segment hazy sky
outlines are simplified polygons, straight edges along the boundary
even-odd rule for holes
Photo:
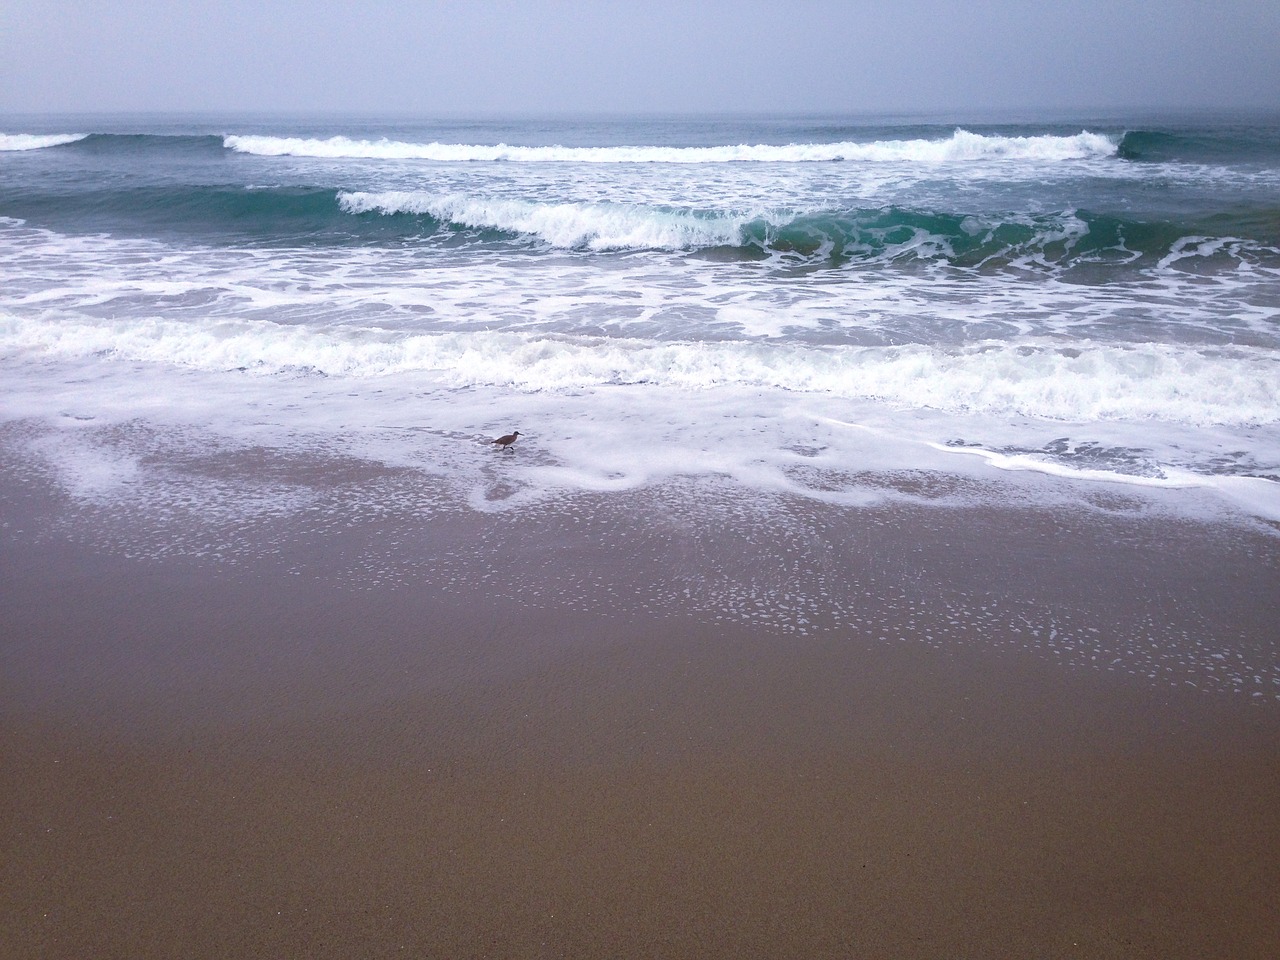
[[[987,111],[1037,107],[1082,110],[1188,107],[1280,107],[1280,2],[1276,0],[1044,0],[896,0],[881,2],[818,0],[708,0],[680,3],[663,0],[472,0],[351,0],[6,0],[0,6],[0,111],[307,110],[441,114],[780,111],[802,112]]]

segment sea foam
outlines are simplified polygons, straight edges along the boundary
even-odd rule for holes
[[[601,250],[656,249],[677,250],[719,244],[739,243],[746,218],[700,217],[686,211],[663,210],[616,203],[542,203],[513,199],[485,199],[456,194],[438,196],[421,192],[400,191],[375,193],[341,193],[338,199],[344,211],[354,214],[373,212],[390,215],[406,213],[428,216],[461,226],[537,236],[555,247]]]
[[[950,348],[917,344],[883,347],[828,347],[748,341],[662,342],[631,338],[533,335],[511,331],[411,334],[345,327],[323,330],[242,320],[203,324],[160,319],[54,321],[0,317],[0,349],[55,358],[110,358],[209,371],[236,371],[265,376],[307,374],[361,379],[421,373],[448,387],[496,386],[523,391],[568,391],[607,385],[634,385],[691,390],[756,388],[878,402],[957,414],[1081,421],[1161,421],[1200,425],[1280,423],[1280,358],[1273,351],[1226,347],[1205,349],[1169,344],[1108,344],[1081,342],[1068,349],[1041,338],[979,342]]]
[[[996,160],[1031,160],[1056,161],[1115,157],[1119,145],[1108,137],[1086,131],[1070,136],[1048,135],[1011,137],[976,134],[959,128],[948,138],[825,143],[747,144],[699,147],[676,147],[648,145],[596,147],[492,145],[441,143],[412,143],[388,140],[358,140],[340,136],[321,139],[229,135],[223,138],[226,149],[257,155],[398,160],[424,160],[449,163],[476,161],[604,163],[786,163],[828,161],[899,162],[937,163],[951,161]]]
[[[86,138],[88,134],[66,134],[44,135],[22,134],[6,134],[0,133],[0,152],[33,150],[76,142]]]
[[[309,138],[225,136],[229,132],[293,132],[301,125],[207,134],[97,133],[89,144],[9,157],[14,189],[0,224],[0,419],[79,438],[105,455],[85,462],[83,489],[127,496],[155,482],[186,495],[186,450],[247,449],[347,454],[462,484],[476,509],[508,509],[564,489],[621,490],[676,477],[852,504],[886,489],[961,500],[988,482],[999,501],[1102,503],[1095,481],[1129,484],[1120,496],[1199,510],[1200,492],[1180,489],[1187,471],[1259,516],[1280,516],[1280,341],[1277,330],[1273,147],[1236,161],[1216,147],[1187,163],[1160,151],[1137,163],[1079,123],[963,130],[915,125],[881,133],[805,121],[656,125],[562,123],[372,127],[304,120]],[[519,427],[525,437],[515,455],[495,457],[486,440]],[[223,487],[194,497],[218,503]]]

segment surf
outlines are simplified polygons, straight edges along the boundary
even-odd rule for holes
[[[227,318],[207,323],[147,317],[130,320],[0,316],[0,345],[6,353],[61,359],[107,358],[216,372],[241,372],[259,376],[308,375],[364,380],[423,373],[454,387],[508,387],[524,391],[572,391],[595,386],[641,385],[699,391],[728,387],[774,389],[970,415],[1019,416],[1068,421],[1170,421],[1201,426],[1280,423],[1280,358],[1273,349],[1081,342],[1067,348],[1049,338],[1028,337],[957,345],[827,346],[761,341],[657,341],[644,338],[526,334],[510,330],[408,334],[369,328],[318,329]]]
[[[222,143],[231,151],[262,156],[287,156],[338,159],[417,160],[445,163],[490,162],[536,163],[660,163],[683,164],[861,162],[937,163],[983,160],[1033,160],[1054,161],[1110,158],[1117,153],[1117,143],[1106,136],[1085,131],[1071,136],[1052,135],[1016,136],[982,135],[957,128],[948,138],[928,139],[794,143],[782,145],[754,144],[679,147],[654,145],[605,146],[524,146],[501,143],[495,145],[355,139],[339,136],[321,139],[256,135],[227,135]]]
[[[1041,214],[986,214],[891,207],[822,210],[716,210],[608,202],[547,202],[515,197],[500,198],[427,191],[350,191],[337,194],[338,207],[355,217],[403,219],[406,233],[452,228],[499,232],[512,238],[524,237],[561,250],[604,251],[737,251],[743,255],[795,257],[825,263],[887,263],[907,261],[944,263],[963,268],[1039,270],[1084,265],[1139,268],[1168,267],[1198,258],[1230,269],[1243,262],[1280,268],[1280,250],[1262,241],[1210,232],[1211,228],[1249,231],[1249,222],[1147,222],[1073,209]]]
[[[0,152],[15,152],[44,149],[74,143],[85,139],[88,134],[12,134],[0,133]]]

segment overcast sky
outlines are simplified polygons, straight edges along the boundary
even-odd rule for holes
[[[774,112],[837,113],[918,111],[967,113],[1028,108],[1081,110],[1280,107],[1280,0],[1044,0],[890,0],[773,0],[708,0],[680,3],[663,0],[452,0],[329,0],[5,0],[0,5],[0,111],[327,111],[420,114],[493,114]]]

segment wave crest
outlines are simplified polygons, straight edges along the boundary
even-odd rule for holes
[[[542,202],[415,191],[339,192],[338,205],[345,214],[428,217],[438,225],[536,238],[556,248],[599,251],[640,250],[694,251],[723,247],[739,248],[746,255],[778,255],[832,261],[891,262],[901,260],[948,262],[962,267],[997,268],[1008,266],[1030,269],[1064,268],[1079,264],[1164,268],[1192,259],[1234,270],[1241,262],[1274,268],[1279,249],[1245,239],[1217,238],[1198,232],[1208,224],[1145,223],[1077,210],[1031,215],[977,216],[960,213],[896,208],[815,211],[761,210],[730,212],[604,202]]]
[[[21,151],[33,150],[73,143],[85,139],[88,134],[59,134],[45,135],[23,134],[6,134],[0,133],[0,152]]]
[[[835,161],[883,162],[935,162],[989,160],[1029,160],[1052,161],[1108,158],[1116,155],[1118,145],[1109,137],[1084,131],[1074,136],[1047,135],[1010,137],[976,134],[959,128],[948,138],[825,143],[749,144],[698,147],[636,146],[589,147],[492,145],[439,143],[414,143],[386,140],[359,140],[343,137],[320,139],[228,135],[223,146],[234,151],[265,156],[292,156],[341,159],[423,160],[450,163],[464,162],[683,163],[689,164],[749,162],[773,163]]]
[[[353,214],[371,213],[424,215],[461,226],[535,236],[557,248],[604,250],[649,249],[677,250],[740,242],[741,222],[721,217],[705,217],[692,213],[610,203],[537,203],[523,200],[471,198],[460,194],[436,195],[412,192],[356,193],[339,194],[339,203],[345,212]]]

